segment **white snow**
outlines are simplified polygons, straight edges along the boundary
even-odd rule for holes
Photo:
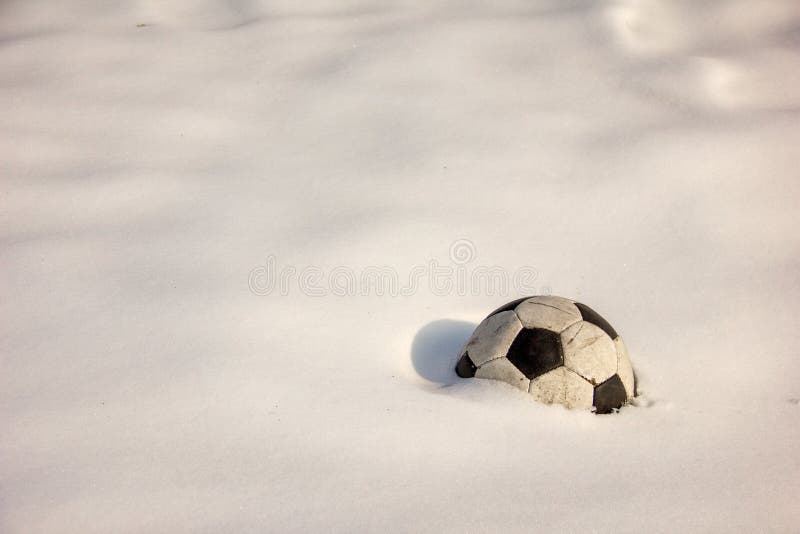
[[[799,288],[800,6],[797,2],[623,0],[434,2],[144,0],[123,2],[6,0],[0,7],[0,240],[0,428],[0,531],[5,533],[180,532],[553,532],[793,532],[800,526]],[[525,273],[537,290],[583,301],[605,316],[626,340],[644,397],[615,416],[599,416],[538,404],[526,394],[492,380],[458,380],[451,371],[462,345],[482,316],[520,294],[444,290],[422,278],[412,291],[362,295],[348,273],[390,266],[405,280],[431,261],[461,269],[488,265]],[[284,289],[257,296],[270,257],[284,273]],[[315,298],[297,288],[300,274],[307,293],[333,271],[339,287]]]

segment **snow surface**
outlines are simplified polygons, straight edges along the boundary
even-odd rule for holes
[[[768,2],[663,0],[434,2],[138,0],[125,2],[5,0],[0,7],[0,145],[2,266],[0,288],[0,529],[3,533],[401,531],[797,532],[800,527],[800,387],[797,205],[800,198],[800,5],[794,0]],[[460,238],[475,244],[470,266],[534,267],[536,290],[585,301],[609,319],[627,342],[644,394],[638,406],[604,417],[539,404],[505,384],[456,378],[452,371],[460,346],[483,315],[519,294],[442,295],[425,284],[405,296],[307,296],[295,284],[287,294],[255,295],[247,286],[252,271],[273,255],[280,268],[390,266],[403,275],[432,259],[449,265],[449,246]]]

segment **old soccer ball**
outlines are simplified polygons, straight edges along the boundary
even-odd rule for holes
[[[532,296],[513,301],[494,311],[479,324],[466,345],[456,367],[458,376],[500,380],[526,391],[536,400],[546,403],[559,403],[569,408],[593,409],[597,413],[609,413],[618,409],[636,395],[635,377],[625,344],[611,325],[597,313],[586,305],[557,296]]]

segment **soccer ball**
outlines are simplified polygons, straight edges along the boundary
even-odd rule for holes
[[[457,374],[462,378],[473,377],[500,380],[526,391],[538,401],[545,403],[559,403],[569,408],[594,408],[595,413],[609,413],[620,408],[636,395],[635,377],[625,344],[610,324],[588,306],[565,298],[553,296],[532,296],[513,301],[497,309],[479,324],[466,345],[456,367]]]

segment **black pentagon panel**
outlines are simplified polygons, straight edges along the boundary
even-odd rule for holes
[[[616,374],[606,381],[595,387],[594,394],[594,404],[597,414],[606,414],[620,408],[627,401],[627,395],[623,384],[619,376]]]
[[[504,305],[491,312],[487,317],[490,317],[499,313],[506,311],[514,310],[519,304],[528,299],[532,297],[530,296],[515,300]]]
[[[523,329],[517,336],[509,349],[507,357],[527,378],[532,379],[563,365],[563,354],[559,334],[545,329]]]
[[[464,353],[464,354],[459,360],[455,369],[458,376],[462,378],[469,378],[474,377],[477,368],[469,357],[468,353]]]
[[[600,328],[610,336],[612,340],[617,338],[618,334],[610,324],[601,316],[591,308],[583,304],[575,302],[576,307],[578,308],[584,321],[591,323]]]

